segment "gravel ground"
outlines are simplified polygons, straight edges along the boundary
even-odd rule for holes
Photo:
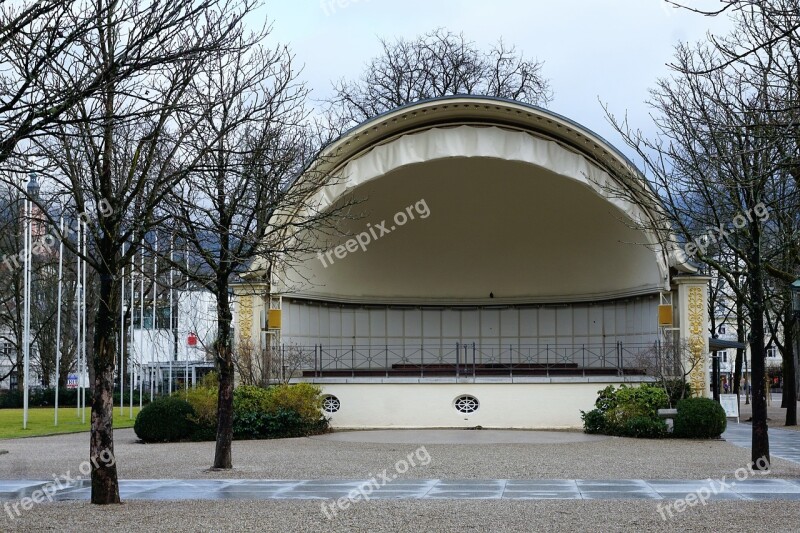
[[[15,521],[0,512],[0,531],[295,531],[565,531],[795,531],[800,519],[800,501],[714,502],[688,509],[665,523],[657,512],[658,502],[623,500],[587,501],[576,500],[526,501],[458,500],[433,501],[379,500],[358,503],[332,520],[325,519],[317,500],[207,501],[133,501],[117,506],[98,507],[81,501],[37,505]],[[598,441],[561,444],[510,444],[426,445],[432,460],[428,466],[413,468],[403,475],[409,478],[534,478],[623,479],[718,478],[749,462],[749,451],[721,441],[658,441],[611,438]],[[132,430],[120,430],[115,433],[120,476],[125,479],[196,478],[214,477],[292,479],[335,478],[365,478],[370,473],[391,467],[417,448],[412,444],[370,444],[307,439],[234,442],[234,470],[230,472],[207,472],[213,453],[214,443],[190,443],[151,445],[138,444]],[[0,455],[0,479],[46,478],[76,470],[88,453],[88,434],[80,434],[0,441],[0,448],[10,452]],[[800,465],[775,459],[772,474],[777,477],[800,477]]]
[[[630,501],[528,501],[452,500],[444,501],[376,500],[357,504],[330,521],[320,512],[320,501],[291,501],[270,500],[254,502],[250,501],[132,502],[118,506],[100,507],[84,503],[40,504],[12,523],[5,515],[0,519],[1,530],[78,532],[91,531],[273,531],[277,532],[334,531],[396,531],[400,532],[527,531],[695,531],[768,532],[796,531],[800,516],[800,505],[796,502],[713,502],[704,507],[690,508],[668,521],[662,521],[654,502]]]
[[[749,451],[722,441],[643,440],[620,438],[610,438],[598,441],[561,444],[433,444],[425,446],[431,458],[430,464],[410,469],[403,477],[409,478],[490,479],[693,479],[718,478],[748,464],[750,459]],[[260,441],[236,441],[233,448],[234,470],[222,472],[207,472],[213,458],[214,443],[139,444],[132,430],[117,430],[114,435],[120,477],[124,479],[201,478],[314,479],[336,478],[353,479],[368,478],[369,474],[392,468],[397,462],[416,450],[417,445],[337,442],[307,438]],[[88,455],[88,434],[79,434],[0,441],[0,448],[10,453],[0,455],[0,479],[47,479],[70,471],[75,472]],[[773,475],[777,477],[800,477],[800,465],[775,458],[773,462]]]

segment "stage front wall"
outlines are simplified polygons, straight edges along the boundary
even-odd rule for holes
[[[457,344],[475,344],[483,349],[536,345],[541,346],[612,346],[618,343],[626,345],[643,345],[654,342],[657,336],[657,295],[595,304],[572,304],[556,306],[489,308],[408,308],[344,306],[284,298],[282,344],[287,345],[335,347],[400,347],[433,349],[440,347],[445,350]]]

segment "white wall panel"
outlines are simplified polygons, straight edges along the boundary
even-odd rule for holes
[[[596,304],[575,304],[565,307],[486,309],[412,309],[366,308],[329,306],[286,299],[284,303],[283,343],[293,343],[349,346],[353,344],[377,347],[388,345],[445,349],[459,343],[472,344],[493,349],[500,347],[508,351],[509,346],[532,345],[546,346],[601,345],[613,346],[617,342],[642,344],[652,342],[656,333],[657,297]]]

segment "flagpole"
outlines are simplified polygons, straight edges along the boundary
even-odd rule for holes
[[[120,341],[119,364],[118,371],[120,383],[120,415],[124,415],[124,359],[125,337],[125,267],[124,263],[121,269],[122,273],[120,309]],[[125,245],[123,242],[121,250],[121,256],[124,257],[125,251]]]
[[[188,246],[185,241],[184,254],[186,277],[184,287],[184,295],[188,294],[188,277],[189,267],[188,250]],[[185,391],[188,399],[189,370],[189,350],[187,345],[185,353],[186,355],[185,380]]]
[[[80,248],[82,228],[80,219],[76,219],[78,224],[77,232],[76,251],[76,288],[75,292],[76,304],[76,328],[77,338],[76,345],[77,367],[76,371],[78,376],[77,380],[76,395],[76,416],[80,417],[81,408],[80,393],[82,384],[81,381],[81,370],[82,366],[81,361],[81,295],[82,291],[81,278],[81,267]]]
[[[82,262],[83,268],[83,273],[82,277],[83,281],[83,294],[81,302],[83,307],[82,310],[83,315],[82,318],[83,337],[82,348],[83,373],[87,373],[88,368],[86,356],[86,337],[87,333],[86,320],[86,299],[87,279],[86,262],[85,258]],[[85,393],[86,387],[84,386],[81,392],[82,404],[81,417],[82,423],[85,423],[85,414],[86,400]],[[87,248],[86,244],[87,240],[87,228],[84,223],[83,236],[83,256],[85,257],[87,253]],[[81,374],[81,382],[83,376]]]
[[[134,345],[134,315],[135,311],[134,288],[135,264],[135,250],[131,257],[130,282],[130,301],[131,323],[130,333],[131,339],[130,347],[132,352]],[[133,394],[134,390],[132,357],[133,353],[129,353],[128,369],[129,373],[129,419],[133,419]]]
[[[157,287],[157,277],[158,273],[157,268],[158,244],[158,236],[156,235],[154,244],[153,267],[153,303],[152,301],[153,317],[152,324],[153,328],[151,337],[152,345],[152,362],[155,363],[156,359],[157,309],[156,310]],[[150,392],[150,401],[152,402],[154,398],[154,390],[156,381],[155,370],[155,364],[152,364],[150,370],[151,383]]]
[[[172,371],[172,362],[176,355],[176,344],[174,330],[174,325],[173,306],[174,302],[173,297],[173,287],[174,279],[172,263],[174,258],[173,255],[173,238],[171,236],[169,258],[170,262],[169,285],[169,329],[170,347],[171,353],[169,359],[169,394],[172,395],[172,382],[173,378]]]
[[[64,220],[63,215],[60,217],[59,230],[59,256],[58,279],[57,314],[56,343],[56,370],[55,393],[54,425],[58,426],[59,390],[60,368],[61,334],[62,290],[63,266],[63,244]]]
[[[144,352],[144,345],[143,341],[144,337],[144,263],[144,241],[142,239],[140,265],[141,265],[140,272],[140,334],[139,343],[140,347],[139,358],[139,370],[138,374],[139,382],[139,406],[141,411],[142,405],[142,392],[144,383],[142,377],[142,364]]]
[[[23,315],[23,377],[24,381],[23,404],[23,429],[27,429],[29,401],[29,369],[30,347],[30,275],[31,248],[29,240],[31,231],[30,222],[31,209],[29,197],[25,195],[24,214],[24,285],[23,290],[24,294]]]

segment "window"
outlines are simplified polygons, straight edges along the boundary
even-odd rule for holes
[[[469,395],[463,395],[455,399],[454,405],[456,410],[462,413],[467,414],[475,412],[479,407],[479,403],[478,399],[473,396]]]
[[[770,346],[767,350],[767,357],[772,358],[777,358],[778,356],[778,352],[777,347],[773,346]]]
[[[728,362],[728,356],[727,351],[720,351],[718,355],[719,355],[720,359],[721,362],[726,363]]]
[[[718,327],[718,333],[721,334],[726,334],[726,326],[727,325],[723,324]]]
[[[341,404],[337,397],[332,395],[328,395],[323,398],[323,411],[330,414],[337,412],[340,408]]]

